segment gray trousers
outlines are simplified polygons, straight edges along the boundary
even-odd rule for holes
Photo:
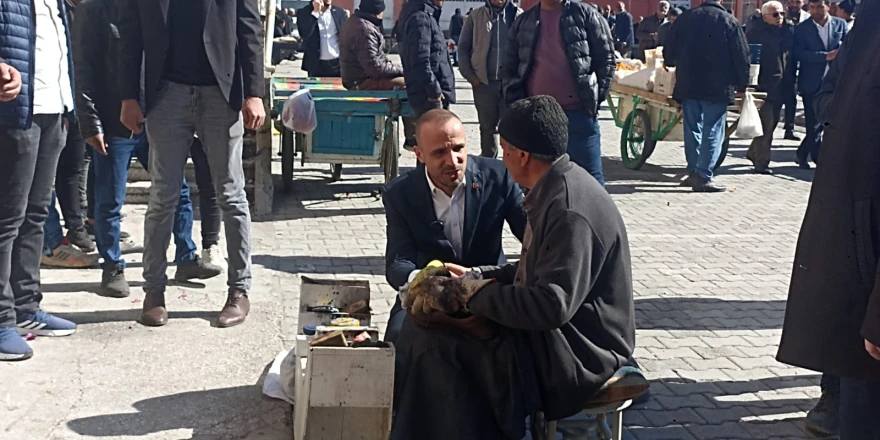
[[[506,107],[503,94],[501,81],[492,81],[488,84],[480,84],[473,88],[474,101],[476,106],[480,130],[481,146],[481,155],[484,157],[496,158],[498,150],[498,141],[496,135],[498,123]]]
[[[174,215],[184,177],[184,170],[194,136],[197,132],[207,157],[225,227],[228,257],[228,285],[230,291],[236,290],[248,293],[251,282],[251,228],[248,202],[246,196],[242,157],[244,127],[240,111],[231,109],[218,86],[191,86],[162,81],[155,103],[146,116],[146,129],[150,146],[150,164],[151,188],[148,208],[145,219],[144,262],[144,291],[152,293],[164,292],[167,282],[167,261],[166,254],[172,234]]]

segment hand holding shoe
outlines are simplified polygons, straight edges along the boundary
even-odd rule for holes
[[[495,280],[463,280],[459,278],[451,278],[447,275],[450,273],[443,268],[446,276],[430,276],[410,287],[410,291],[404,303],[406,308],[415,310],[427,315],[434,311],[438,311],[448,314],[453,315],[463,311],[467,311],[467,305],[470,299],[481,289]]]

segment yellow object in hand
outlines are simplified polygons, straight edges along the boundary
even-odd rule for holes
[[[413,279],[410,285],[413,286],[426,278],[430,276],[434,276],[446,270],[444,263],[438,260],[433,260],[426,265]]]

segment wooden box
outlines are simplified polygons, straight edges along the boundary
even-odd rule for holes
[[[675,68],[665,68],[661,67],[655,70],[655,74],[654,93],[656,93],[667,97],[672,95],[676,81]]]

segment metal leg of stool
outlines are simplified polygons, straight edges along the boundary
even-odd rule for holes
[[[548,421],[550,422],[546,422],[546,426],[545,437],[546,440],[555,440],[556,438],[557,429],[556,425],[556,421]]]
[[[622,440],[623,425],[622,418],[622,411],[617,410],[612,415],[612,427],[611,425],[612,433],[612,440]]]

